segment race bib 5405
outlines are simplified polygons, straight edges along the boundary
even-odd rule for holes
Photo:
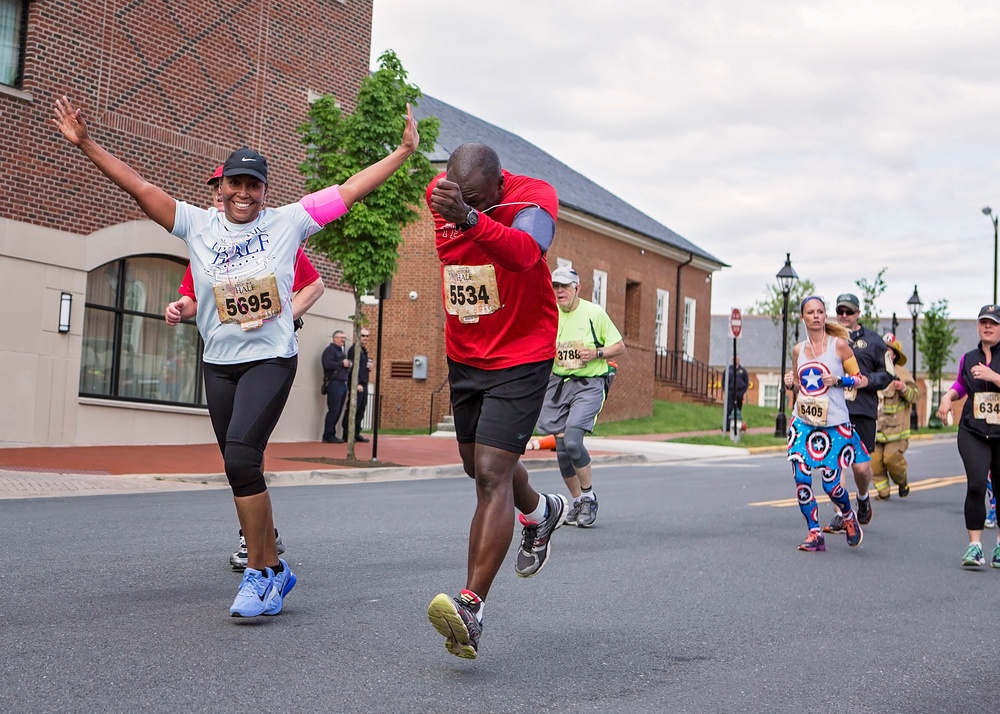
[[[796,402],[796,414],[803,421],[813,426],[826,426],[829,409],[829,397],[813,397],[800,395]]]

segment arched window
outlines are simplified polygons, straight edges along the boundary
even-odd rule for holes
[[[178,258],[152,255],[126,257],[103,265],[88,273],[79,395],[131,401],[166,403],[193,406],[205,406],[202,373],[202,343],[195,322],[183,322],[175,327],[168,326],[163,317],[165,305],[179,298],[177,291],[187,265]]]

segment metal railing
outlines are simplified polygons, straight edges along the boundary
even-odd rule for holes
[[[435,398],[449,382],[447,377],[441,384],[441,385],[432,392],[430,398],[429,421],[428,434],[434,434],[434,406]],[[450,414],[451,408],[450,399],[448,403]]]
[[[721,400],[723,393],[723,373],[697,360],[689,358],[682,352],[670,350],[655,354],[654,378],[675,384],[686,393],[699,396],[712,401]]]

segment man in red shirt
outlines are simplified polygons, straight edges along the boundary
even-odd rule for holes
[[[484,601],[507,552],[513,534],[512,505],[521,512],[522,537],[515,564],[516,575],[527,578],[537,574],[548,560],[550,534],[564,522],[568,508],[564,496],[539,494],[528,484],[528,473],[519,460],[538,420],[554,358],[558,316],[546,255],[554,235],[559,200],[554,189],[544,181],[503,171],[497,153],[487,145],[471,143],[458,146],[449,158],[446,171],[430,182],[426,198],[435,222],[436,245],[442,269],[450,391],[459,450],[466,473],[476,481],[477,508],[471,523],[466,587],[456,599],[440,593],[429,603],[428,618],[445,638],[449,653],[472,660],[477,656]]]

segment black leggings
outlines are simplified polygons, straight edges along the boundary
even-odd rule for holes
[[[297,370],[297,355],[289,358],[275,358],[231,365],[204,364],[205,391],[210,415],[217,441],[223,454],[228,478],[236,496],[254,495],[266,490],[262,469],[264,450],[286,403]]]
[[[987,487],[987,478],[991,471],[1000,474],[1000,439],[989,440],[975,435],[961,427],[958,431],[957,442],[959,452],[965,467],[967,479],[967,490],[964,511],[967,530],[976,531],[983,530],[986,516],[985,498]]]

